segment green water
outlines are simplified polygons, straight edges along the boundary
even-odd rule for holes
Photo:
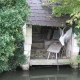
[[[77,68],[77,70],[72,69],[68,67],[60,67],[60,70],[58,71],[57,72],[56,67],[45,67],[47,68],[43,67],[43,68],[38,67],[38,68],[35,69],[35,68],[30,69],[29,71],[25,71],[19,70],[15,71],[5,72],[0,74],[0,80],[80,80],[80,72]]]

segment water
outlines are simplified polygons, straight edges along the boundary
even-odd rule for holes
[[[56,66],[54,67],[44,67],[40,68],[42,67],[37,67],[36,69],[32,67],[30,70],[31,71],[25,71],[19,70],[15,71],[5,72],[0,74],[0,80],[80,80],[80,72],[77,68],[77,70],[72,69],[69,67],[60,67],[60,70],[58,71],[56,70]]]

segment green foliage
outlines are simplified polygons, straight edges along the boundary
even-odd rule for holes
[[[7,1],[3,0],[0,0],[0,72],[13,69],[14,67],[15,69],[17,65],[18,66],[25,61],[25,56],[23,54],[23,45],[20,47],[16,44],[21,43],[22,43],[23,39],[22,31],[22,27],[27,20],[29,13],[29,7],[27,3],[26,4],[26,0],[5,0]]]
[[[73,21],[75,23],[74,32],[76,33],[78,41],[78,45],[80,46],[80,34],[79,36],[80,32],[80,0],[50,0],[48,1],[54,3],[57,5],[53,5],[52,9],[52,13],[57,17],[59,17],[63,15],[69,14],[71,18],[71,19],[66,22],[70,23],[73,27]]]
[[[77,62],[80,63],[80,55],[78,55],[77,58]]]
[[[15,51],[14,52],[14,56],[10,56],[9,58],[8,65],[9,65],[8,70],[10,70],[16,68],[16,66],[19,66],[20,64],[24,64],[26,60],[26,56],[24,55],[23,54],[23,49],[24,51],[23,45],[23,41],[21,42],[17,42],[16,45],[17,43],[17,47]]]
[[[54,14],[59,17],[63,14],[75,14],[72,12],[75,12],[76,8],[79,7],[80,3],[79,5],[80,1],[80,0],[48,0],[51,2],[55,3],[56,5],[57,6],[53,6],[52,10],[53,8],[53,14]],[[58,4],[56,4],[56,3],[57,3]]]

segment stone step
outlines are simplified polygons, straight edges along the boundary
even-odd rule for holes
[[[47,59],[49,60],[45,59],[31,59],[30,62],[31,67],[33,65],[57,65],[57,63],[56,59]],[[58,59],[58,65],[67,65],[72,63],[70,57],[69,59],[65,58],[67,59]]]
[[[32,43],[44,43],[44,41],[45,40],[41,39],[36,38],[38,39],[33,38]]]
[[[34,37],[40,37],[41,38],[43,36],[36,34],[38,35],[35,34],[31,36]]]
[[[40,42],[34,42],[36,43],[32,43],[32,49],[43,49],[44,47],[44,43],[42,42],[38,43]]]
[[[36,34],[40,34],[40,32],[34,32],[34,31],[31,33]]]
[[[33,34],[41,35],[41,33],[33,33],[32,31],[32,35]]]
[[[32,38],[34,38],[37,39],[35,38],[42,39],[42,36],[38,35],[39,36],[32,36]]]
[[[32,37],[32,41],[35,42],[43,42],[44,40],[44,38],[43,40],[41,34],[33,34]]]

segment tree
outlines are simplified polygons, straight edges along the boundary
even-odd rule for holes
[[[26,1],[27,0],[0,0],[0,72],[10,70],[15,68],[25,61],[25,57],[23,53],[23,41],[22,26],[24,25],[25,21],[29,20],[27,19],[29,14],[29,7]]]
[[[74,26],[74,32],[76,33],[77,37],[76,37],[78,41],[78,46],[80,46],[80,0],[48,0],[48,3],[52,3],[53,5],[52,10],[52,14],[53,14],[57,17],[58,17],[68,14],[70,15],[71,19],[66,21],[66,22],[72,24],[70,25]],[[55,5],[54,6],[54,4],[55,4]]]

